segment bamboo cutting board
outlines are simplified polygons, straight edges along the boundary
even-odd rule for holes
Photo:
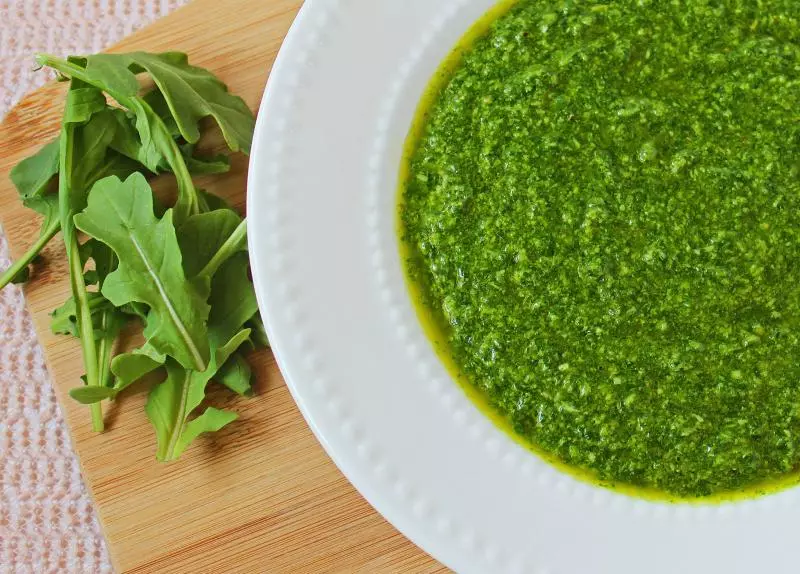
[[[25,293],[86,480],[96,504],[115,566],[120,572],[436,572],[445,570],[407,540],[370,507],[326,456],[297,410],[269,351],[252,357],[258,397],[239,401],[228,392],[212,393],[212,404],[237,411],[241,418],[213,437],[202,436],[177,463],[161,464],[155,461],[155,437],[143,411],[147,388],[140,386],[105,410],[107,433],[98,436],[91,431],[88,410],[66,396],[84,371],[77,341],[49,334],[49,312],[65,300],[69,291],[60,235],[48,249]],[[302,1],[298,0],[199,0],[125,40],[112,50],[186,51],[192,63],[212,69],[255,110],[260,100],[266,77],[282,41]],[[9,169],[56,135],[63,102],[62,86],[51,85],[33,93],[8,115],[0,129],[0,217],[15,256],[19,256],[38,233],[39,219],[22,207],[8,178]],[[237,157],[231,174],[202,182],[203,186],[244,208],[247,159]]]

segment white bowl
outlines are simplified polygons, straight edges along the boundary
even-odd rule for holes
[[[443,367],[418,321],[404,283],[395,224],[398,174],[403,146],[418,102],[435,70],[461,36],[493,4],[493,0],[308,0],[277,58],[260,111],[252,155],[248,194],[249,237],[256,289],[274,351],[290,389],[313,431],[338,466],[376,509],[423,549],[459,572],[501,572],[565,574],[794,573],[800,570],[794,549],[798,517],[798,488],[754,500],[716,505],[672,505],[641,500],[583,483],[553,468],[496,428],[469,400]]]

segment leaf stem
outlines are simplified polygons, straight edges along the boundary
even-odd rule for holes
[[[174,426],[166,449],[164,460],[167,461],[175,459],[174,451],[186,424],[188,396],[192,371],[186,370],[183,381],[181,385],[181,393]]]
[[[113,342],[107,334],[109,316],[110,311],[106,310],[102,312],[101,325],[102,338],[101,336],[98,352],[98,381],[100,386],[107,387],[109,382],[110,371],[111,349]]]
[[[186,162],[176,141],[172,138],[163,122],[147,103],[142,100],[141,104],[146,107],[148,113],[156,124],[159,130],[166,134],[166,137],[153,139],[157,142],[163,140],[165,144],[160,151],[166,160],[175,175],[179,194],[175,209],[177,222],[181,223],[188,217],[200,212],[199,198]]]
[[[13,280],[16,275],[27,267],[56,234],[60,228],[60,221],[54,217],[50,224],[42,233],[37,241],[29,248],[27,252],[10,266],[0,277],[0,289],[2,289]]]
[[[83,270],[79,252],[77,239],[73,234],[69,251],[70,277],[73,294],[75,298],[77,321],[83,354],[87,386],[100,386],[98,367],[98,357],[91,314],[91,309],[89,305],[85,283],[83,277]],[[92,425],[94,431],[101,432],[105,429],[102,416],[102,409],[100,403],[91,404]]]
[[[200,277],[206,277],[210,279],[215,274],[219,267],[237,251],[240,249],[247,236],[247,223],[245,218],[224,243],[198,275]]]
[[[83,272],[83,262],[80,255],[77,233],[73,221],[74,212],[73,195],[74,143],[74,124],[65,122],[62,126],[60,141],[59,176],[59,187],[58,192],[60,221],[69,267],[70,285],[75,303],[78,332],[81,343],[87,386],[99,386],[98,371],[98,359],[92,317]],[[104,428],[101,403],[95,403],[90,406],[93,431],[102,432]]]

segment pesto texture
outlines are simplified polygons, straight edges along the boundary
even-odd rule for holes
[[[450,354],[460,370],[519,435],[539,449],[604,481],[654,489],[679,497],[699,497],[747,489],[788,476],[800,467],[800,4],[793,0],[556,2],[521,0],[470,46],[420,120],[425,124],[410,156],[401,205],[402,236],[408,250],[408,274],[423,292],[422,303],[439,322]]]

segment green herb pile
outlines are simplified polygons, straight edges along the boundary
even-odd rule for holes
[[[554,2],[521,0],[464,51],[420,121],[423,128],[410,162],[402,213],[410,256],[409,272],[424,294],[423,303],[441,328],[443,345],[464,376],[516,433],[539,451],[602,483],[645,488],[668,499],[749,494],[799,483],[800,467],[800,162],[800,2],[789,0]]]
[[[249,275],[245,221],[221,199],[196,188],[191,175],[225,173],[230,165],[228,156],[202,157],[196,154],[201,119],[213,117],[230,151],[249,153],[254,125],[253,114],[242,99],[229,93],[225,85],[207,70],[190,65],[185,53],[134,53],[61,58],[38,54],[38,64],[55,70],[61,80],[69,82],[60,136],[11,170],[11,177],[25,205],[43,216],[40,238],[0,279],[0,289],[10,282],[26,282],[30,267],[44,247],[61,231],[70,273],[71,297],[53,313],[52,331],[80,338],[85,369],[84,384],[69,393],[77,401],[90,405],[93,429],[103,431],[102,400],[113,400],[132,383],[161,368],[167,377],[151,389],[145,410],[156,431],[159,460],[175,460],[200,433],[217,431],[237,417],[235,413],[208,407],[201,411],[207,385],[212,379],[241,395],[251,395],[251,372],[243,355],[247,350],[268,345]],[[145,344],[131,352],[114,355],[115,343],[122,329],[132,322],[143,324]],[[154,195],[147,179],[170,172],[176,181],[177,198],[169,208]],[[154,87],[146,91],[140,84],[140,75],[148,75]]]

